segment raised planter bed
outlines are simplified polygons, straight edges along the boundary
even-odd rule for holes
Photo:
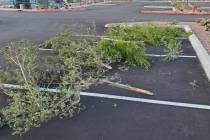
[[[168,10],[164,8],[159,6],[155,7],[156,6],[150,7],[154,9],[152,10],[145,10],[141,11],[141,13],[148,14],[164,14],[181,15],[210,15],[210,13],[204,9],[202,9],[193,5],[189,3],[187,4],[188,3],[179,2],[175,2],[170,5],[171,6],[171,10]],[[150,8],[148,5],[146,8]],[[157,9],[162,9],[160,10]]]

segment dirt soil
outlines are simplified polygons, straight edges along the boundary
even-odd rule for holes
[[[205,31],[205,27],[204,26],[200,26],[198,23],[192,22],[182,22],[179,24],[185,24],[190,26],[193,31],[197,36],[201,42],[207,50],[210,56],[210,31]]]

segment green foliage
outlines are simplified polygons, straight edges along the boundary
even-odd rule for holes
[[[96,42],[96,38],[95,25],[90,24],[88,27],[84,25],[79,25],[72,26],[74,25],[68,26],[70,25],[64,25],[60,28],[60,32],[55,36],[47,40],[42,44],[40,46],[41,48],[52,49],[52,46],[57,46],[55,45],[60,43],[61,47],[63,42],[64,44],[70,42],[68,41],[80,42],[80,41],[84,42],[84,40],[90,44],[94,45],[94,42]],[[90,37],[82,37],[79,35],[86,35]],[[67,40],[68,42],[66,42]],[[54,42],[55,44],[53,44]]]
[[[121,60],[125,61],[130,64],[142,65],[144,68],[148,70],[150,65],[147,59],[146,60],[145,51],[146,51],[145,47],[143,43],[130,42],[122,40],[123,39],[115,40],[107,40],[103,39],[105,40],[101,40],[98,45],[101,50],[104,51],[110,60]]]
[[[13,134],[22,134],[28,131],[32,128],[35,127],[39,127],[41,123],[45,122],[51,119],[56,116],[63,117],[71,117],[75,112],[79,103],[79,94],[74,93],[70,92],[56,93],[40,93],[39,89],[38,88],[30,87],[30,91],[25,91],[21,90],[17,91],[7,91],[7,93],[10,97],[10,103],[4,108],[0,111],[3,121],[13,129]]]
[[[181,11],[186,10],[191,10],[192,8],[190,4],[185,2],[175,2],[174,0],[171,4],[172,6]]]
[[[65,67],[65,72],[66,76],[61,80],[65,83],[71,81],[71,86],[77,87],[77,86],[81,87],[80,83],[90,83],[93,79],[97,80],[99,78],[103,75],[104,75],[105,70],[103,65],[101,64],[105,62],[106,62],[103,56],[102,52],[100,52],[97,48],[96,44],[92,42],[84,40],[78,40],[72,41],[71,34],[68,30],[64,30],[66,31],[59,34],[59,35],[53,38],[52,38],[48,41],[45,42],[47,43],[43,46],[46,46],[53,49],[53,51],[63,63],[63,67]]]
[[[201,18],[197,18],[196,21],[198,23],[202,26],[205,26],[205,30],[208,31],[210,28],[210,19]]]
[[[37,0],[38,5],[44,8],[48,8],[49,3],[48,0]]]
[[[205,20],[205,18],[196,18],[195,22],[197,23],[201,23],[201,21]]]
[[[0,111],[0,124],[1,126],[5,125],[9,125],[13,130],[13,134],[22,134],[28,131],[34,127],[39,127],[42,122],[45,122],[57,116],[62,117],[71,117],[75,112],[79,110],[78,107],[80,99],[79,91],[70,88],[62,85],[58,86],[62,93],[49,93],[41,92],[37,83],[37,78],[38,79],[36,74],[40,64],[38,60],[39,59],[38,55],[38,47],[29,41],[19,41],[10,44],[2,50],[4,56],[8,63],[11,67],[9,72],[6,72],[16,77],[15,82],[22,85],[23,90],[9,90],[2,87],[3,92],[9,96],[9,104]],[[2,83],[8,82],[9,77],[0,77]]]
[[[31,5],[30,0],[25,0],[24,7],[26,9],[30,9],[31,7]]]
[[[200,7],[198,8],[197,9],[198,12],[203,12],[204,10]]]
[[[169,42],[168,46],[165,50],[166,56],[164,59],[164,61],[170,61],[175,60],[182,51],[181,52],[181,48],[180,45],[181,47],[181,42],[180,41],[172,40],[170,41]]]
[[[55,117],[70,117],[79,112],[81,108],[80,105],[80,91],[86,89],[91,85],[93,81],[106,77],[105,74],[108,68],[103,64],[108,64],[112,62],[123,61],[129,64],[141,65],[146,69],[148,69],[150,65],[146,57],[146,52],[145,43],[157,46],[167,46],[166,53],[167,55],[166,60],[173,60],[180,52],[180,42],[176,40],[176,37],[185,37],[189,35],[182,30],[174,27],[163,27],[151,25],[129,27],[125,26],[116,26],[108,29],[108,35],[113,38],[109,40],[103,39],[97,44],[94,43],[96,39],[84,39],[75,37],[71,29],[67,28],[63,28],[61,32],[57,35],[44,42],[42,46],[53,49],[48,56],[41,56],[37,45],[29,41],[21,41],[10,43],[5,48],[1,48],[1,60],[5,60],[7,64],[0,69],[0,82],[5,83],[20,84],[22,89],[17,90],[0,87],[3,92],[9,96],[9,102],[7,106],[3,107],[0,111],[0,127],[6,125],[12,128],[14,132],[13,134],[22,134],[34,127],[39,127],[43,123]],[[55,87],[61,91],[60,93],[40,92],[40,85],[47,87]],[[89,28],[87,32],[89,33]]]
[[[20,41],[8,44],[9,45],[0,51],[7,63],[8,64],[0,71],[7,74],[1,74],[0,79],[1,83],[9,83],[20,84],[22,89],[18,90],[8,89],[1,87],[4,93],[9,96],[9,104],[0,111],[0,126],[7,125],[13,129],[13,134],[22,134],[34,127],[39,127],[43,123],[57,116],[61,118],[66,117],[71,117],[81,109],[80,104],[80,91],[89,87],[93,81],[102,78],[107,68],[103,66],[102,61],[105,62],[103,54],[98,50],[97,46],[92,43],[85,40],[76,40],[74,41],[70,38],[71,34],[67,28],[56,36],[52,38],[47,42],[53,50],[49,56],[41,57],[39,54],[38,46],[29,41]],[[56,80],[56,87],[62,92],[58,93],[41,92],[38,86],[44,83],[47,88],[53,86]],[[15,77],[13,80],[10,76]]]
[[[177,25],[177,20],[174,18],[173,18],[169,20],[169,23],[172,25]]]
[[[204,24],[205,28],[205,31],[209,31],[210,27],[210,19],[206,20],[206,23]]]
[[[120,25],[109,28],[107,34],[112,37],[115,38],[120,38],[125,40],[138,41],[142,41],[146,43],[146,44],[150,44],[156,46],[162,46],[167,45],[169,41],[173,39],[176,40],[177,37],[187,37],[192,33],[186,33],[183,29],[171,26],[166,27],[156,26],[152,24],[147,24],[149,25],[138,25],[130,27],[126,26],[122,26]]]
[[[99,44],[100,48],[101,48],[113,59],[121,59],[125,60],[130,63],[145,66],[143,67],[148,70],[149,64],[145,56],[146,49],[144,43],[147,44],[159,47],[162,46],[162,47],[166,46],[166,53],[167,57],[164,59],[168,61],[173,60],[174,60],[176,56],[180,53],[179,48],[180,50],[180,45],[181,43],[176,39],[179,37],[187,37],[192,34],[190,33],[186,33],[183,29],[172,26],[157,26],[153,24],[149,24],[145,25],[136,25],[131,27],[129,26],[118,25],[108,28],[107,34],[116,41],[111,40],[113,41],[102,40]]]
[[[36,69],[37,65],[37,58],[38,48],[32,42],[28,41],[16,41],[18,42],[13,42],[9,44],[4,48],[1,48],[1,56],[3,56],[2,60],[3,59],[7,62],[7,66],[3,69],[1,70],[2,76],[1,78],[0,76],[0,82],[15,82],[18,84],[26,84],[30,82],[32,83],[34,82],[33,75],[33,69]],[[25,83],[27,79],[27,81],[29,82]],[[24,78],[23,76],[24,73]],[[13,77],[12,79],[10,78]]]
[[[200,23],[201,26],[205,26],[205,24],[207,20],[205,18],[201,18],[199,23]]]
[[[15,9],[16,8],[20,8],[20,4],[23,4],[24,6],[24,8],[29,9],[31,8],[30,0],[16,0],[14,4]]]

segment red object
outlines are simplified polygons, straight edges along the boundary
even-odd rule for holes
[[[193,13],[196,12],[197,7],[194,5],[192,5],[192,11]]]
[[[141,13],[146,14],[161,14],[176,15],[205,15],[210,16],[210,13],[202,13],[194,12],[196,13],[190,12],[185,12],[171,11],[141,11]]]

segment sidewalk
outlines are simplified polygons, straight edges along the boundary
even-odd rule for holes
[[[191,22],[182,22],[179,24],[189,25],[193,31],[197,36],[202,43],[204,47],[205,47],[209,54],[210,56],[210,31],[205,31],[205,27],[198,24],[199,23]]]
[[[63,9],[65,8],[61,9],[20,9],[6,8],[0,8],[0,11],[11,12],[62,12],[76,10],[86,10],[84,9],[88,6],[82,5],[80,6],[75,6],[68,9]]]

